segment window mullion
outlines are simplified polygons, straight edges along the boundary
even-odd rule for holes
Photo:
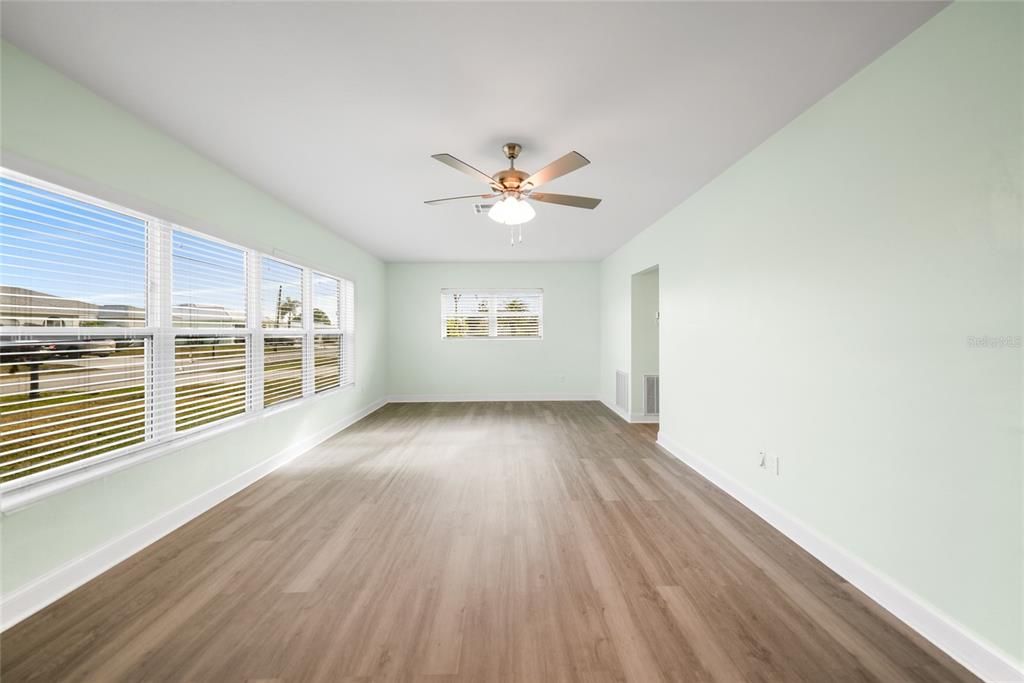
[[[497,298],[493,296],[488,299],[489,321],[489,326],[488,337],[497,337]]]
[[[346,281],[339,281],[338,321],[339,329],[339,357],[338,361],[339,385],[346,386],[351,373],[346,371],[346,364],[350,362],[351,355],[348,347],[351,342],[348,332],[350,325],[349,290],[350,284]]]
[[[149,432],[152,440],[159,441],[173,437],[175,420],[174,334],[172,316],[172,256],[171,229],[168,224],[152,220],[149,224],[148,264],[149,291],[148,324],[154,331],[151,348],[150,402],[147,413],[151,416]]]
[[[305,267],[302,272],[302,306],[303,336],[304,342],[302,346],[303,384],[303,397],[311,396],[315,393],[314,378],[315,369],[314,364],[313,333],[314,328],[313,311],[312,271]]]
[[[248,387],[248,410],[253,413],[262,410],[264,403],[264,338],[262,326],[261,296],[262,278],[261,260],[256,250],[248,249],[246,253],[247,273],[247,295],[248,361],[247,375]]]
[[[345,295],[344,344],[343,351],[346,355],[344,361],[345,375],[342,381],[354,385],[356,381],[356,352],[355,348],[356,340],[355,330],[356,320],[356,285],[354,281],[347,281]]]

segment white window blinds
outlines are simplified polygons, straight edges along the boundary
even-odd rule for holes
[[[351,339],[346,333],[346,323],[351,306],[348,284],[335,278],[315,271],[312,275],[313,308],[313,325],[316,333],[313,342],[314,380],[314,391],[319,392],[338,386],[349,380],[350,374],[345,368],[349,363],[349,354],[344,352],[346,339]]]
[[[543,291],[539,289],[491,290],[443,289],[441,293],[441,316],[442,338],[475,338],[538,339],[543,337]]]
[[[200,336],[184,335],[175,337],[174,350],[175,428],[177,432],[219,421],[246,412],[247,386],[249,377],[247,358],[248,337],[243,335],[235,336]]]
[[[250,378],[248,351],[251,336],[247,327],[247,250],[180,228],[171,231],[171,302],[174,331],[173,371],[163,381],[174,381],[174,430],[179,432],[214,423],[245,413],[247,408],[247,388]]]
[[[145,325],[147,223],[137,217],[3,177],[0,181],[0,346],[0,481],[6,481],[142,442],[146,435],[146,359],[149,334],[131,332]]]
[[[174,229],[172,233],[172,306],[174,326],[196,328],[246,328],[246,254],[244,249],[181,229]]]
[[[318,329],[340,329],[341,311],[341,285],[338,279],[319,273],[313,273],[312,279],[313,301],[313,319],[314,327]]]
[[[139,218],[0,177],[0,211],[3,219],[0,237],[0,264],[3,281],[0,287],[0,314],[3,326],[53,327],[142,327],[145,323],[144,311],[146,288],[146,222]]]
[[[290,336],[265,336],[263,344],[263,385],[264,405],[269,406],[295,399],[302,398],[304,391],[304,337],[299,335]]]
[[[0,168],[0,491],[176,438],[181,434],[236,420],[270,406],[297,401],[353,383],[354,283],[14,173]]]
[[[146,362],[149,340],[145,337],[106,336],[102,338],[20,334],[5,335],[0,352],[0,406],[0,483],[144,442],[146,436]]]
[[[303,272],[301,268],[270,257],[263,257],[262,262],[261,306],[262,314],[262,327],[277,329],[286,328],[302,328]]]

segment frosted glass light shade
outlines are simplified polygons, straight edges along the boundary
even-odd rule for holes
[[[536,214],[535,210],[527,201],[515,198],[510,196],[503,199],[498,202],[489,210],[488,215],[492,220],[505,225],[519,225],[528,222],[534,218]]]

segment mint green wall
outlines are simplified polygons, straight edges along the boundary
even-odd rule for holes
[[[549,397],[593,398],[597,392],[598,335],[598,265],[594,263],[535,263],[388,264],[392,394],[407,397]],[[440,290],[446,288],[544,288],[544,338],[540,340],[492,340],[442,339],[440,333]]]
[[[1024,6],[1020,4],[953,4],[602,263],[601,397],[614,400],[614,370],[627,362],[630,274],[660,264],[661,320],[662,436],[698,455],[860,559],[1016,662],[1022,662],[1022,349],[972,347],[970,337],[1022,335],[1022,77]],[[757,467],[760,449],[782,458],[781,477],[771,477]]]
[[[288,445],[366,407],[387,394],[386,269],[381,262],[154,129],[6,43],[2,49],[2,103],[0,133],[4,165],[80,189],[268,252],[279,251],[298,262],[352,278],[356,283],[356,386],[281,412],[256,423],[50,497],[3,518],[2,575],[4,592],[10,591],[130,531],[282,451]]]

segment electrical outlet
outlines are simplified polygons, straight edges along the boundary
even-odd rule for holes
[[[775,476],[780,476],[781,472],[781,458],[776,455],[770,455],[765,451],[759,451],[759,467],[765,471],[769,471],[775,474]]]

